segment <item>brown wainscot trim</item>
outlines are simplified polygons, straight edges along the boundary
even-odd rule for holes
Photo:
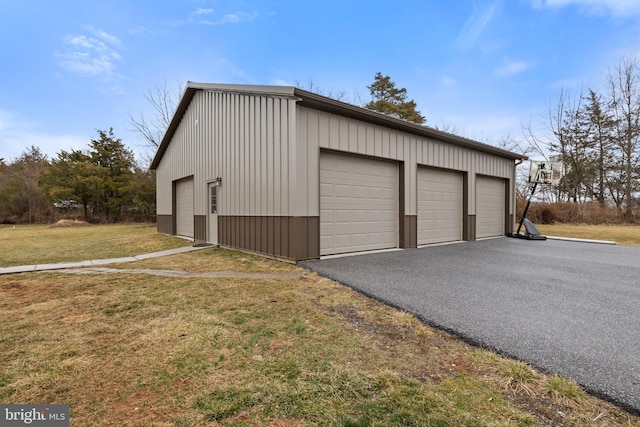
[[[476,241],[476,215],[467,215],[466,218],[463,229],[463,240],[468,241]]]
[[[299,261],[319,258],[319,217],[254,216],[229,216],[219,215],[218,220],[219,234],[219,244],[226,247],[235,248],[294,261]]]
[[[173,215],[167,215],[157,214],[156,218],[157,222],[157,232],[171,235],[175,235],[174,224],[174,220]]]
[[[417,215],[405,215],[403,219],[403,223],[401,228],[400,241],[399,248],[417,248]]]
[[[194,215],[194,240],[204,242],[208,240],[207,231],[207,215]]]

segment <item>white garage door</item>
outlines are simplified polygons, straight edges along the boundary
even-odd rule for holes
[[[462,240],[463,208],[463,187],[462,174],[457,172],[426,168],[418,168],[418,213],[417,224],[418,232],[417,241],[419,245]]]
[[[499,178],[477,177],[476,182],[476,237],[481,238],[499,236],[505,235],[505,181]]]
[[[328,153],[321,153],[320,160],[320,254],[326,255],[397,247],[398,195],[398,166],[394,163]]]
[[[194,187],[193,178],[176,181],[176,219],[177,235],[193,238],[194,236]]]

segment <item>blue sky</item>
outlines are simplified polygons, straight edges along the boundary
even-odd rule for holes
[[[572,91],[583,87],[604,90],[608,70],[616,66],[624,56],[640,56],[640,0],[407,0],[403,1],[217,0],[102,0],[0,0],[0,159],[13,160],[32,144],[52,158],[62,149],[85,148],[98,129],[114,128],[115,135],[138,154],[144,140],[131,130],[130,115],[151,114],[143,93],[165,84],[174,88],[188,81],[243,84],[312,85],[326,94],[343,92],[352,103],[369,102],[368,86],[377,71],[389,76],[400,87],[405,87],[431,126],[451,129],[470,138],[493,144],[507,136],[521,139],[523,122],[542,129],[544,116],[562,88]]]

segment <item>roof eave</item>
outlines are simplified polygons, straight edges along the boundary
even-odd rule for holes
[[[294,90],[295,96],[301,98],[300,105],[328,112],[334,113],[386,127],[414,134],[418,136],[428,137],[466,148],[498,155],[507,158],[514,160],[525,160],[529,158],[524,155],[512,152],[490,145],[428,127],[404,120],[389,116],[361,107],[356,106],[299,89]]]
[[[200,90],[236,93],[247,93],[272,96],[295,97],[299,99],[299,104],[311,108],[341,115],[401,131],[446,142],[457,146],[497,155],[501,157],[513,160],[528,160],[527,156],[511,152],[500,148],[400,119],[384,115],[380,113],[333,99],[297,88],[286,86],[254,86],[223,84],[215,84],[188,82],[177,108],[159,146],[150,168],[157,169],[171,139],[196,92]]]

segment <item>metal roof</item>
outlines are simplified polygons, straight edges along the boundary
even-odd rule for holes
[[[205,91],[224,92],[251,95],[297,98],[299,105],[355,119],[420,136],[430,138],[466,148],[487,153],[514,160],[527,160],[526,156],[512,152],[493,146],[404,120],[392,117],[361,107],[356,106],[294,87],[288,86],[237,85],[188,82],[177,108],[160,144],[157,152],[151,164],[151,169],[157,168],[181,120],[196,92],[200,90]]]

